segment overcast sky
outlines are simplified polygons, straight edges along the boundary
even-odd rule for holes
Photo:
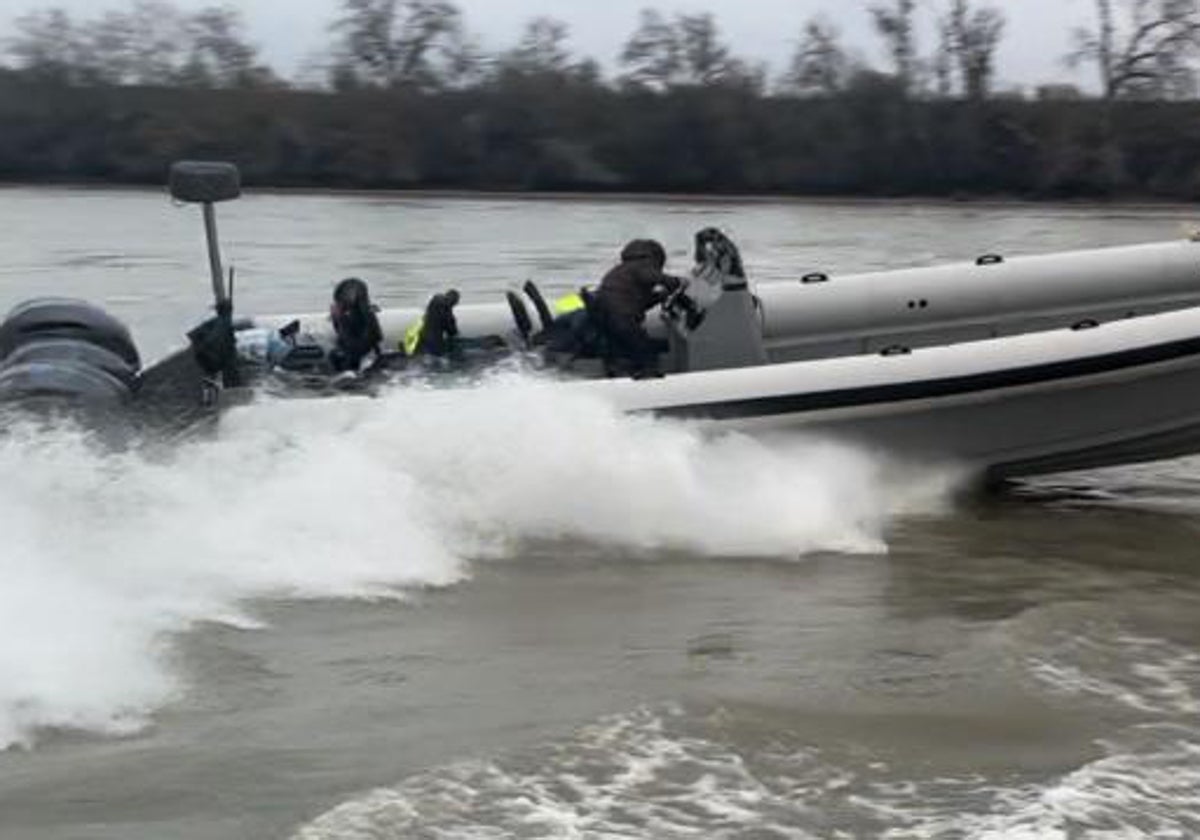
[[[577,53],[595,57],[611,69],[626,37],[636,26],[639,10],[648,6],[667,11],[711,11],[717,18],[722,31],[739,56],[769,61],[775,69],[781,68],[794,48],[804,21],[820,12],[841,26],[846,43],[877,64],[882,61],[877,38],[871,33],[865,0],[582,0],[456,0],[464,12],[469,30],[491,49],[503,48],[516,40],[524,22],[535,15],[548,15],[567,21],[572,27],[572,46]],[[1071,29],[1092,22],[1095,0],[990,0],[1007,14],[1009,25],[1000,51],[999,76],[1001,86],[1030,85],[1048,81],[1073,81],[1090,85],[1091,76],[1064,69],[1061,58],[1069,47]],[[329,44],[328,24],[336,15],[339,0],[243,0],[229,4],[242,10],[255,43],[259,45],[267,61],[284,75],[291,75]],[[78,19],[87,19],[109,9],[129,7],[125,0],[3,0],[0,4],[0,38],[12,32],[12,20],[30,10],[61,6]],[[927,22],[948,0],[917,0]],[[174,0],[175,5],[187,9],[221,4],[223,0]],[[926,33],[920,48],[926,54],[932,45],[932,33]]]

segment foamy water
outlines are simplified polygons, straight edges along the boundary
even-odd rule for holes
[[[801,840],[828,837],[930,838],[934,840],[1064,840],[1079,837],[1113,840],[1195,837],[1200,830],[1200,731],[1194,720],[1199,682],[1193,653],[1163,640],[1119,635],[1103,643],[1080,635],[1048,644],[1043,657],[1029,661],[1029,675],[1056,696],[1082,702],[1100,697],[1136,714],[1096,740],[1079,766],[1063,771],[936,773],[920,760],[898,764],[890,753],[875,753],[865,744],[834,753],[803,743],[781,730],[763,743],[742,733],[755,712],[718,710],[702,716],[677,707],[645,708],[582,727],[569,737],[521,752],[454,763],[354,797],[297,829],[292,840],[396,840],[417,835],[453,839],[528,836],[568,839],[580,837],[732,838],[764,836]],[[1108,682],[1089,671],[1106,672],[1096,658],[1115,659],[1128,673]]]
[[[1070,772],[1027,784],[975,775],[924,778],[921,765],[895,767],[878,760],[850,765],[817,749],[773,747],[755,752],[722,737],[720,724],[697,724],[678,709],[645,709],[583,728],[571,738],[524,754],[453,764],[353,798],[297,830],[292,840],[399,840],[417,835],[455,840],[525,836],[556,838],[692,837],[735,838],[758,836],[805,840],[828,837],[929,838],[939,840],[1046,840],[1193,837],[1200,828],[1200,733],[1178,727],[1141,727],[1098,747],[1099,757]]]
[[[17,429],[0,440],[0,522],[6,543],[0,569],[0,745],[30,744],[42,728],[71,728],[115,735],[134,731],[187,687],[187,676],[169,667],[172,635],[204,620],[254,626],[252,601],[265,598],[400,597],[410,587],[443,587],[464,579],[473,563],[509,552],[523,540],[569,537],[641,550],[668,547],[723,556],[796,557],[815,551],[881,552],[889,513],[910,503],[914,493],[882,482],[881,467],[863,455],[816,440],[766,444],[736,435],[708,439],[695,427],[623,416],[601,403],[511,375],[469,390],[402,390],[378,399],[264,401],[227,414],[217,436],[154,455],[103,452],[78,431]]]

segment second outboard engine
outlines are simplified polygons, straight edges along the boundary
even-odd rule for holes
[[[40,298],[17,305],[0,325],[0,402],[79,404],[111,406],[124,404],[132,398],[140,365],[140,357],[128,329],[120,322],[100,308],[83,301],[61,298]]]

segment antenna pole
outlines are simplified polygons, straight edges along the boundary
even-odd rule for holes
[[[214,298],[218,313],[228,309],[230,304],[229,298],[225,285],[218,238],[214,204],[205,201],[202,206]]]

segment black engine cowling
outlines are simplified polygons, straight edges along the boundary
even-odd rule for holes
[[[0,367],[0,401],[40,402],[47,400],[97,404],[123,404],[133,396],[128,386],[101,369],[84,366],[71,362],[37,362]]]
[[[130,388],[136,387],[138,369],[116,353],[96,344],[80,339],[55,338],[34,340],[20,346],[3,359],[3,368],[32,364],[64,364],[101,370]]]
[[[0,360],[4,360],[20,346],[42,339],[74,339],[106,349],[122,358],[135,370],[140,366],[140,357],[127,327],[102,309],[85,301],[63,298],[40,298],[21,303],[11,311],[0,326]]]
[[[141,359],[128,329],[105,311],[87,302],[58,298],[43,298],[22,303],[12,310],[0,326],[0,401],[51,401],[110,405],[130,401],[136,382]]]

